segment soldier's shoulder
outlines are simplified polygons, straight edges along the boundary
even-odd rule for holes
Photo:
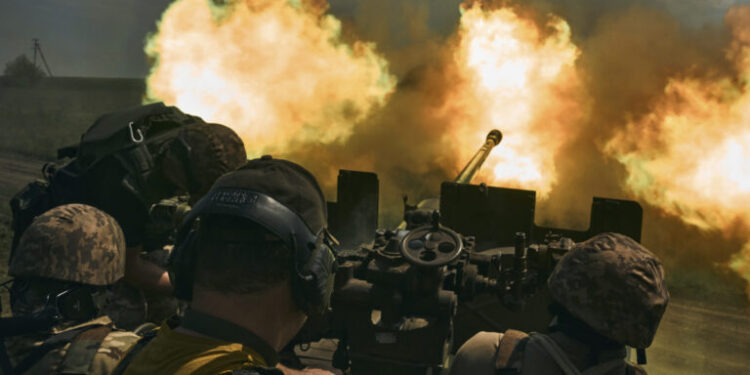
[[[141,336],[129,331],[114,330],[107,335],[102,342],[100,349],[107,349],[124,348],[128,349],[140,340]]]
[[[113,330],[105,336],[96,352],[88,372],[90,374],[99,374],[103,375],[112,373],[119,363],[135,345],[141,338],[141,337],[132,332],[127,331]]]

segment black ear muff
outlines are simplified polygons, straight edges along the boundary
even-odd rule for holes
[[[195,270],[197,257],[195,248],[199,235],[197,230],[190,230],[184,237],[184,238],[177,243],[170,256],[168,268],[168,272],[170,280],[174,289],[174,295],[179,299],[187,301],[192,300],[193,284],[193,275]]]
[[[307,258],[300,266],[296,267],[295,277],[293,277],[292,284],[293,294],[298,307],[308,314],[322,314],[328,309],[333,291],[336,262],[333,252],[328,245],[319,241],[317,245],[308,253]]]
[[[198,230],[193,228],[196,219],[202,215],[229,215],[250,220],[276,235],[292,250],[291,279],[292,293],[298,307],[307,314],[321,313],[328,309],[333,289],[336,262],[332,247],[332,236],[324,229],[316,236],[296,213],[267,195],[249,190],[230,188],[215,188],[194,206],[185,218],[177,236],[176,246],[170,259],[169,274],[177,298],[188,301],[192,300],[193,284],[197,262],[196,245],[199,240]]]
[[[65,321],[84,322],[93,318],[97,315],[98,311],[97,307],[92,295],[94,291],[92,287],[78,286],[66,290],[60,293],[55,296],[55,307]]]

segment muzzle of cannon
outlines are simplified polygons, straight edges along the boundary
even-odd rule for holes
[[[494,129],[488,133],[485,142],[475,154],[469,162],[459,174],[453,182],[466,184],[471,183],[474,176],[481,167],[495,146],[497,146],[501,141],[503,137],[502,133],[498,129]]]
[[[469,184],[485,162],[491,152],[501,141],[503,137],[502,132],[496,129],[492,129],[487,135],[485,142],[453,181],[454,183],[463,184]],[[432,212],[440,209],[440,198],[429,198],[421,201],[415,206],[410,206],[405,202],[404,212],[405,210],[404,220],[398,227],[398,229],[409,229],[429,223]]]

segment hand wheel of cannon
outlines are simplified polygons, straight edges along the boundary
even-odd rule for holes
[[[403,238],[400,248],[403,256],[410,263],[418,266],[427,267],[437,267],[450,263],[458,257],[463,249],[461,237],[453,231],[442,226],[434,225],[426,225],[412,230]]]

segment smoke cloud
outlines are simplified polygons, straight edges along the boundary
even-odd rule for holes
[[[497,1],[362,0],[356,2],[332,0],[308,2],[308,16],[278,9],[290,17],[333,17],[341,28],[334,31],[336,45],[366,46],[367,58],[339,56],[327,69],[335,72],[350,63],[373,66],[366,61],[388,61],[364,77],[393,77],[398,83],[392,90],[378,91],[376,105],[365,105],[356,118],[337,115],[331,125],[340,134],[334,138],[318,137],[326,134],[326,118],[313,117],[313,128],[293,117],[286,124],[266,123],[263,129],[307,129],[306,137],[279,141],[286,133],[274,133],[275,145],[248,142],[254,156],[271,149],[278,155],[300,161],[319,177],[330,197],[333,193],[338,169],[377,171],[381,185],[381,225],[393,225],[400,219],[402,194],[408,194],[412,203],[438,194],[440,182],[452,179],[494,126],[505,132],[505,138],[474,182],[538,190],[537,224],[586,229],[592,196],[639,200],[645,207],[643,243],[660,254],[688,266],[703,265],[748,272],[748,247],[738,254],[750,237],[746,223],[711,223],[696,231],[695,220],[685,220],[684,213],[652,199],[628,183],[638,170],[619,155],[632,154],[645,157],[675,140],[664,137],[654,119],[681,81],[699,82],[701,87],[713,87],[718,82],[734,82],[735,95],[742,96],[746,87],[736,82],[747,79],[748,71],[738,62],[747,51],[739,29],[747,30],[747,23],[736,22],[742,1],[655,0],[553,0]],[[485,56],[468,58],[474,43],[502,46]],[[295,101],[275,101],[267,95],[278,114],[301,108]],[[316,113],[319,95],[301,107],[307,115]],[[277,66],[270,58],[248,67],[259,71]],[[248,19],[264,18],[253,7],[265,1],[249,1]],[[368,80],[360,80],[362,86],[346,95],[368,91]],[[297,94],[290,84],[279,95],[286,97]],[[332,79],[315,87],[348,84]],[[670,189],[654,178],[652,189]],[[318,52],[312,51],[298,59],[316,59]],[[332,76],[313,71],[306,79]],[[262,49],[286,48],[271,42]],[[314,26],[297,34],[309,36]],[[626,140],[613,147],[612,139]],[[289,75],[279,71],[278,80]],[[222,120],[232,126],[231,116]],[[242,125],[254,131],[252,123]],[[183,110],[194,113],[188,104]],[[711,210],[702,206],[693,211]]]

